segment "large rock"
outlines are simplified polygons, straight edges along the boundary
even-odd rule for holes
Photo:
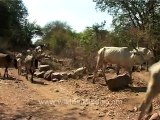
[[[52,82],[55,82],[60,81],[56,78],[51,79]]]
[[[52,58],[53,62],[58,63],[58,59],[54,58]]]
[[[51,68],[50,67],[49,65],[40,65],[38,68],[40,72],[43,71],[47,71]]]
[[[36,71],[34,74],[35,76],[39,78],[43,78],[43,77],[45,73],[45,71],[41,71],[40,73],[40,71]]]
[[[49,61],[51,59],[49,58],[44,58],[45,61]]]
[[[114,78],[107,80],[107,84],[109,89],[112,90],[117,90],[122,89],[126,87],[130,84],[132,84],[132,80],[130,76],[127,74],[122,74],[124,75],[119,75]]]
[[[72,71],[68,72],[67,71],[68,78],[71,78],[76,79],[76,76],[74,72]]]
[[[68,79],[68,77],[67,72],[55,72],[51,74],[51,80],[55,78],[57,78],[59,80],[64,79]]]
[[[44,79],[49,80],[51,80],[51,75],[53,72],[53,70],[48,70],[44,75]]]
[[[75,70],[73,70],[73,77],[74,75],[77,79],[78,76],[78,78],[82,78],[84,74],[85,72],[86,74],[86,67],[83,67],[79,68]]]

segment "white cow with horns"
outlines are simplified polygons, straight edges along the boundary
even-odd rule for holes
[[[136,52],[130,51],[128,47],[104,47],[102,48],[98,51],[97,59],[97,63],[96,68],[94,72],[93,81],[94,84],[95,82],[96,74],[98,70],[99,69],[103,67],[102,71],[105,81],[107,81],[106,77],[105,76],[104,70],[106,66],[107,63],[117,64],[117,66],[121,66],[125,68],[129,73],[131,77],[132,69],[133,65],[136,64],[142,64],[144,61],[143,55],[137,51]]]
[[[148,68],[152,63],[154,59],[154,55],[152,51],[147,48],[143,47],[136,47],[136,48],[138,51],[139,52],[142,54],[143,54],[145,65],[146,63],[147,72],[148,70]],[[142,69],[142,64],[141,66],[141,71]],[[133,51],[136,52],[136,50]]]

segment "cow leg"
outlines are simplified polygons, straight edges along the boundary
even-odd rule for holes
[[[148,72],[149,66],[149,64],[147,60],[146,64],[146,68]]]
[[[6,71],[6,67],[4,73],[3,78],[5,78]]]
[[[8,71],[8,67],[6,68],[7,78],[9,77]]]
[[[31,75],[31,80],[30,78],[31,82],[32,84],[33,82],[33,76],[34,72],[31,67],[30,71]]]
[[[21,67],[18,67],[18,75],[21,75]]]
[[[98,70],[96,69],[93,74],[93,78],[92,83],[95,84],[96,75]]]
[[[6,74],[8,79],[8,67],[5,68],[3,79],[4,77],[5,79]]]
[[[126,69],[128,72],[131,79],[132,79],[132,70],[133,66],[131,67],[126,68]]]
[[[27,67],[26,69],[26,78],[28,81],[28,75],[29,73]]]
[[[142,104],[141,103],[140,110],[141,112],[138,118],[138,120],[141,120],[145,113],[150,111],[148,110],[151,108],[148,108],[152,106],[152,101],[154,98],[158,93],[159,92],[157,92],[152,89],[148,90],[150,91],[147,91],[146,97]]]
[[[98,62],[96,66],[96,68],[94,72],[93,77],[92,83],[95,84],[96,75],[99,69],[103,64],[103,63]]]
[[[119,72],[120,68],[117,64],[116,74],[119,75]]]
[[[105,74],[105,70],[106,66],[107,65],[103,64],[102,73],[106,83],[107,85],[107,80]]]

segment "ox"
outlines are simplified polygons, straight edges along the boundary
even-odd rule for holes
[[[145,64],[146,64],[147,72],[148,70],[149,65],[150,67],[152,60],[153,62],[154,55],[152,51],[144,47],[138,47],[136,48],[138,51],[139,52],[143,55]],[[142,64],[140,69],[142,70]],[[133,50],[134,52],[136,51],[134,50]]]
[[[26,72],[26,78],[28,81],[28,76],[29,72],[31,75],[31,79],[30,79],[33,84],[33,76],[36,68],[37,70],[38,66],[38,58],[33,55],[27,55],[24,61]]]
[[[17,70],[17,62],[16,58],[11,56],[12,55],[0,53],[0,67],[5,67],[5,71],[3,77],[4,79],[5,75],[8,79],[8,67],[12,66],[13,64],[14,66]]]
[[[105,81],[107,81],[105,76],[104,69],[106,64],[108,63],[117,64],[117,66],[121,66],[125,68],[129,73],[131,77],[132,69],[133,65],[136,64],[142,64],[144,60],[142,55],[138,52],[128,51],[130,50],[126,47],[104,47],[102,48],[98,51],[97,60],[96,68],[94,72],[93,79],[93,83],[95,83],[96,74],[99,68],[100,69],[102,66],[102,73],[104,77]]]
[[[149,112],[150,108],[151,106],[152,108],[152,101],[160,92],[160,62],[158,62],[154,64],[149,68],[150,76],[150,81],[149,81],[147,89],[145,98],[140,107],[140,110],[141,112],[139,116],[138,120],[141,120],[145,113],[148,112]]]

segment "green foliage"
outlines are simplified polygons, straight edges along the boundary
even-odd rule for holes
[[[45,43],[49,44],[50,47],[55,53],[56,54],[62,53],[60,52],[64,50],[63,49],[67,47],[68,42],[74,39],[74,35],[70,27],[70,26],[65,23],[58,21],[54,21],[52,22],[51,22],[46,25],[45,26],[43,29],[44,33],[42,42]]]
[[[4,36],[5,35],[7,30],[9,26],[9,12],[7,7],[5,3],[4,5],[4,2],[0,1],[0,29],[1,33],[0,31],[0,36]]]
[[[92,29],[90,28],[86,28],[80,35],[80,41],[81,45],[85,48],[86,52],[90,52],[94,50],[96,45],[96,43],[94,42],[96,42],[94,38],[94,33]]]
[[[160,37],[159,33],[160,29],[160,1],[158,0],[126,0],[128,1],[122,0],[93,0],[93,2],[96,2],[96,9],[98,9],[102,11],[102,12],[106,11],[113,16],[113,20],[112,25],[113,23],[114,30],[111,35],[111,36],[114,40],[113,41],[118,43],[113,44],[122,45],[124,41],[126,43],[123,45],[135,46],[136,44],[140,46],[144,46],[156,51],[159,49],[160,41]]]
[[[24,28],[24,41],[22,41],[27,43],[25,44],[31,45],[32,43],[31,44],[31,39],[37,37],[38,36],[42,36],[43,35],[42,30],[40,26],[36,24],[36,22],[31,23],[27,21],[25,21]]]
[[[23,0],[1,0],[0,3],[0,28],[1,32],[0,35],[1,39],[0,43],[0,47],[5,48],[20,48],[28,47],[32,44],[31,39],[37,35],[42,35],[41,29],[40,26],[36,25],[36,23],[35,22],[31,23],[30,24],[26,18],[28,15],[28,14],[27,10],[22,1]]]
[[[80,42],[84,47],[86,51],[86,52],[91,53],[89,52],[97,51],[100,47],[104,46],[103,43],[104,45],[104,41],[106,41],[106,34],[109,32],[105,30],[104,31],[105,21],[100,24],[97,23],[92,25],[92,27],[88,27],[80,34],[81,38],[80,36]]]
[[[96,1],[96,8],[102,10],[100,11],[104,11],[107,10],[114,18],[114,22],[118,22],[115,24],[130,25],[135,27],[139,27],[141,29],[145,29],[146,25],[150,22],[153,22],[153,17],[154,17],[160,14],[159,9],[160,5],[159,7],[160,1],[158,0],[127,0],[129,1],[121,0],[94,0],[95,3]],[[154,19],[155,21],[157,20],[155,19]]]

